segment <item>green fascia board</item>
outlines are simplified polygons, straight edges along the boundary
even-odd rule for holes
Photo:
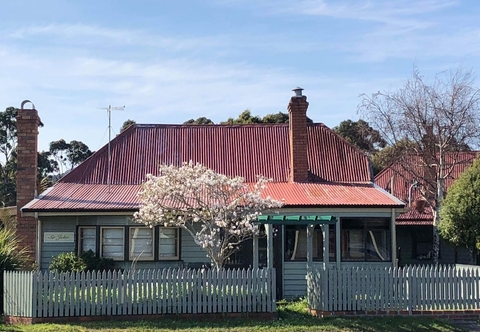
[[[338,221],[335,217],[328,215],[260,215],[257,220],[261,223],[266,224],[289,225],[297,225],[320,224],[334,224]]]

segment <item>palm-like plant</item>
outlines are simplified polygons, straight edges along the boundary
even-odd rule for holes
[[[16,234],[15,227],[16,222],[15,218],[11,216],[5,208],[0,208],[0,271],[9,270],[17,270],[26,267],[26,263],[28,258],[28,249],[20,247],[20,240]]]
[[[0,271],[7,270],[15,270],[20,269],[24,267],[27,261],[28,255],[28,251],[24,248],[20,248],[19,238],[14,231],[3,227],[0,231]]]

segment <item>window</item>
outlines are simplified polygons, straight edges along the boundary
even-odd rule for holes
[[[103,227],[93,226],[79,226],[77,233],[77,249],[78,253],[91,250],[99,257],[111,258],[117,261],[133,261],[176,260],[180,259],[180,232],[179,228],[171,227],[155,227],[151,228],[143,226],[107,226]]]
[[[374,218],[366,219],[342,218],[341,222],[342,258],[343,261],[390,261],[391,257],[391,243],[390,220],[386,218]]]
[[[433,250],[433,233],[430,227],[412,227],[412,258],[423,260],[431,260],[433,255],[432,256]]]
[[[141,227],[130,227],[129,232],[129,260],[154,260],[154,240],[153,228]]]
[[[79,241],[78,252],[80,253],[85,252],[91,250],[95,253],[96,251],[96,228],[94,227],[79,227],[78,236],[78,243]]]
[[[296,261],[294,260],[306,261],[307,257],[307,233],[306,226],[285,226],[285,261]],[[313,247],[313,254],[312,259],[314,260],[323,261],[323,232],[319,225],[316,225],[313,231],[312,243]],[[329,253],[330,261],[335,261],[335,225],[329,225]]]
[[[166,259],[179,259],[179,228],[173,228],[159,227],[158,246],[158,256],[159,260]]]
[[[101,233],[101,250],[100,257],[111,258],[115,260],[124,260],[124,239],[125,227],[103,227],[100,229]]]

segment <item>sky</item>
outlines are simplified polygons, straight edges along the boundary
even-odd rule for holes
[[[473,70],[477,78],[480,71],[480,1],[442,0],[278,0],[274,1],[244,0],[134,0],[41,0],[1,1],[0,8],[0,110],[10,106],[18,107],[26,99],[33,101],[44,125],[39,134],[39,150],[48,150],[49,143],[60,139],[81,141],[96,151],[108,142],[108,106],[126,108],[112,112],[112,137],[119,133],[121,125],[129,118],[139,123],[182,123],[190,119],[205,116],[217,123],[248,109],[255,115],[284,112],[295,87],[302,87],[309,102],[308,116],[315,122],[321,122],[332,128],[347,119],[358,120],[357,108],[361,94],[400,88],[415,67],[428,79],[437,73],[461,67]]]

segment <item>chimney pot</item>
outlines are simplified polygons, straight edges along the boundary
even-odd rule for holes
[[[292,90],[293,91],[295,92],[295,97],[302,97],[302,92],[304,89],[300,87],[297,86],[297,87]]]

